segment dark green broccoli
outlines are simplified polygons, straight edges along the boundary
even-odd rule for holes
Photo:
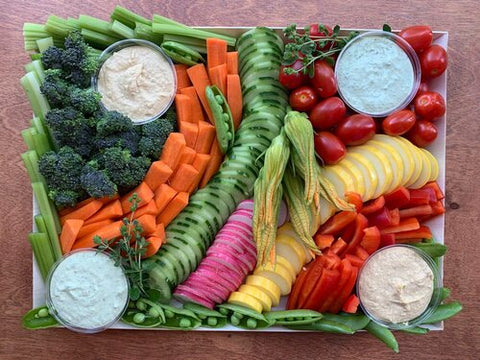
[[[178,130],[177,123],[177,119],[175,106],[172,104],[168,110],[163,114],[162,118],[168,121],[172,126],[174,132],[176,132]]]
[[[169,134],[174,131],[174,129],[171,122],[166,119],[161,118],[141,126],[141,138],[138,145],[138,151],[141,155],[149,157],[153,160],[157,160],[159,157],[163,148],[163,146]]]
[[[57,206],[74,206],[80,200],[85,197],[85,193],[82,188],[80,178],[81,171],[85,163],[82,157],[71,148],[67,146],[61,148],[58,152],[50,151],[44,154],[40,159],[38,164],[40,172],[45,179],[49,190],[49,196]]]
[[[142,182],[151,163],[149,158],[142,156],[134,157],[129,150],[118,147],[113,147],[111,148],[107,148],[103,153],[103,165],[110,179],[117,185],[120,192],[125,192],[138,185]]]
[[[96,113],[100,106],[101,94],[91,88],[83,89],[75,87],[72,87],[70,94],[70,104],[75,108],[81,112],[86,116],[91,116]]]
[[[130,119],[126,116],[116,111],[106,111],[99,118],[96,125],[96,135],[95,142],[98,149],[102,151],[103,150],[112,147],[118,147],[129,150],[131,154],[136,154],[140,137],[140,135]]]
[[[62,70],[58,69],[48,69],[44,71],[45,75],[45,78],[40,88],[41,91],[45,96],[48,102],[52,108],[59,108],[63,107],[68,106],[70,101],[69,96],[71,89],[71,85],[64,79],[63,75]]]
[[[55,46],[49,46],[41,55],[41,61],[45,69],[62,69],[63,67],[63,60],[62,62],[63,54],[64,50],[59,48]]]
[[[107,173],[104,169],[101,169],[99,164],[96,160],[92,160],[86,164],[83,168],[81,172],[80,179],[82,188],[87,192],[89,196],[96,198],[100,198],[115,195],[117,192],[117,188],[116,184],[112,182]]]

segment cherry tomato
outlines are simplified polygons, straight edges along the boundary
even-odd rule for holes
[[[347,151],[345,146],[339,138],[330,132],[327,131],[323,131],[318,133],[314,133],[314,146],[316,155],[322,159],[325,164],[330,165],[334,164],[338,162],[343,159],[346,155]]]
[[[409,43],[416,53],[420,53],[429,47],[431,43],[433,38],[433,34],[431,28],[425,25],[421,25],[417,26],[411,26],[403,29],[399,34],[399,36]]]
[[[303,67],[302,60],[298,59],[293,64],[288,66],[284,65],[280,66],[279,79],[280,83],[287,89],[294,89],[300,86],[306,82],[308,78],[308,76],[302,72],[298,72],[291,74],[286,74],[283,69],[288,67],[298,70]]]
[[[416,96],[417,96],[428,91],[429,91],[429,87],[427,83],[428,82],[422,81],[419,85],[419,87],[417,91]]]
[[[317,40],[317,49],[321,51],[325,51],[329,49],[330,47],[335,45],[335,42],[327,41],[321,39],[328,36],[331,36],[333,32],[331,27],[321,24],[316,23],[318,24],[311,24],[310,27],[309,32],[310,38],[314,39],[312,40]]]
[[[382,124],[382,128],[385,134],[392,135],[400,135],[404,134],[410,130],[414,125],[416,120],[415,113],[409,110],[400,110],[390,115],[383,120]]]
[[[439,92],[428,91],[421,94],[415,98],[414,103],[414,108],[416,114],[424,119],[429,120],[435,120],[445,114],[445,101],[443,97]]]
[[[447,53],[444,48],[439,45],[432,45],[421,53],[419,57],[420,63],[421,65],[422,77],[427,78],[432,78],[437,77],[444,73],[447,67],[448,63],[448,57]]]
[[[312,124],[313,128],[317,131],[323,130],[327,130],[339,123],[345,115],[346,111],[346,107],[343,101],[338,97],[330,97],[323,100],[316,104],[312,109],[309,114],[309,118]]]
[[[424,120],[417,120],[413,127],[405,136],[415,145],[419,147],[425,147],[432,143],[436,138],[438,134],[438,130],[434,124],[428,121]]]
[[[306,86],[302,86],[293,90],[290,94],[289,99],[289,103],[292,109],[299,111],[309,111],[317,102],[317,95],[315,91],[312,87]]]
[[[323,60],[317,60],[314,64],[314,76],[311,80],[311,82],[316,89],[318,95],[324,98],[327,98],[334,95],[337,91],[337,86],[333,68],[329,65]]]
[[[360,145],[366,142],[375,136],[376,126],[375,122],[372,117],[366,115],[360,114],[354,114],[342,120],[336,129],[335,133],[342,142],[346,145]]]

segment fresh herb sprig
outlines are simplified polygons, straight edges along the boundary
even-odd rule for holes
[[[285,46],[282,64],[286,66],[283,71],[287,74],[292,74],[301,72],[312,78],[314,74],[314,62],[322,59],[333,65],[334,61],[333,55],[340,52],[343,47],[359,33],[354,31],[345,36],[340,36],[340,28],[337,24],[333,29],[331,35],[319,36],[314,36],[310,34],[310,27],[308,26],[302,31],[298,31],[296,24],[291,24],[283,30],[285,37],[288,42]],[[292,64],[298,60],[302,60],[302,67],[297,69],[287,66]],[[329,33],[328,29],[323,25],[319,23],[319,31],[325,34]]]
[[[115,262],[115,266],[122,266],[124,271],[130,282],[130,291],[129,295],[131,300],[135,301],[142,297],[152,298],[150,291],[145,288],[145,282],[151,262],[143,261],[143,257],[147,250],[148,242],[142,234],[143,229],[138,220],[134,219],[134,215],[140,201],[139,196],[135,193],[128,199],[131,204],[130,208],[131,212],[129,218],[124,218],[123,223],[120,229],[121,235],[120,239],[103,239],[98,236],[94,236],[94,243],[98,245],[97,250],[100,252],[106,252]]]

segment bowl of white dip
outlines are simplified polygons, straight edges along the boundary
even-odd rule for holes
[[[365,314],[373,321],[379,324],[392,329],[403,329],[417,326],[430,316],[440,303],[441,289],[441,275],[432,258],[423,251],[413,246],[404,244],[398,244],[382,248],[371,255],[363,265],[358,275],[356,288],[361,307]]]
[[[336,62],[335,71],[339,95],[350,108],[354,111],[374,117],[383,117],[406,107],[413,99],[418,89],[421,79],[421,69],[418,57],[409,44],[399,36],[389,32],[381,31],[369,31],[355,37],[343,48]]]
[[[94,249],[80,249],[67,254],[54,264],[47,278],[46,302],[50,312],[60,324],[73,331],[84,333],[95,333],[107,329],[121,318],[128,305],[129,299],[129,285],[128,280],[121,266],[116,266],[114,261],[107,254],[99,252]]]
[[[176,72],[172,61],[159,46],[149,41],[138,39],[125,39],[117,42],[106,48],[99,57],[99,69],[92,79],[92,87],[102,95],[101,103],[104,109],[117,111],[127,116],[136,124],[141,125],[157,119],[168,110],[174,100],[177,86]]]

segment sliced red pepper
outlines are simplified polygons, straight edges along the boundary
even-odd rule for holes
[[[369,257],[369,253],[361,246],[357,246],[357,248],[355,250],[355,255],[361,259],[363,261],[364,261]]]
[[[400,187],[388,194],[384,195],[385,201],[385,206],[390,209],[399,208],[404,206],[409,203],[410,199],[410,191],[406,188],[404,187]]]
[[[372,254],[374,252],[380,247],[381,235],[379,229],[375,226],[371,227],[369,227],[365,229],[364,230],[364,235],[362,240],[360,244],[361,248],[365,249],[368,254]]]
[[[321,260],[320,260],[322,256],[317,256],[314,261],[311,268],[309,269],[300,291],[298,298],[297,304],[297,308],[304,308],[304,304],[308,299],[316,284],[319,280],[323,271],[323,265]]]
[[[349,296],[351,294],[356,282],[357,277],[358,273],[358,268],[353,266],[352,268],[352,272],[350,278],[342,289],[337,299],[328,310],[332,313],[338,313]]]
[[[423,241],[423,238],[410,238],[406,239],[402,239],[396,240],[396,244],[408,244],[419,243]]]
[[[385,198],[382,196],[379,197],[373,200],[366,202],[363,207],[361,211],[362,214],[366,215],[374,213],[382,209],[385,205]]]
[[[419,228],[415,230],[405,231],[401,232],[397,232],[393,235],[395,235],[395,241],[398,242],[399,240],[412,239],[428,239],[432,238],[432,234],[430,228],[427,226],[419,226]]]
[[[310,309],[314,310],[322,306],[323,303],[330,293],[334,290],[337,285],[340,278],[340,271],[337,269],[324,269],[320,278],[315,287],[306,301],[302,308],[306,309]]]
[[[352,265],[353,266],[359,268],[363,265],[364,261],[365,260],[363,260],[357,256],[352,254],[345,254],[345,259],[348,259]]]
[[[315,234],[313,238],[315,242],[315,243],[320,250],[323,250],[331,246],[335,239],[333,235],[327,234]]]
[[[332,245],[329,250],[330,251],[340,256],[344,251],[347,247],[348,244],[340,237],[332,244]]]
[[[355,226],[356,228],[355,222],[351,222],[342,232],[341,235],[340,235],[343,240],[348,243],[351,241],[355,232]]]
[[[410,192],[410,201],[405,205],[399,208],[408,208],[421,205],[429,204],[437,201],[435,190],[431,188],[421,188],[419,189],[411,189]]]
[[[396,226],[399,225],[400,221],[400,210],[397,208],[390,210],[390,214],[392,226]]]
[[[302,267],[294,283],[294,285],[290,294],[288,298],[287,305],[287,309],[294,309],[299,308],[297,303],[298,299],[300,293],[310,268],[314,262],[310,262],[306,267]]]
[[[433,215],[439,215],[445,213],[445,207],[442,201],[440,200],[430,204],[431,208],[432,206],[432,211]]]
[[[388,227],[380,230],[382,234],[395,233],[409,231],[416,230],[420,228],[420,224],[416,218],[412,217],[412,218],[403,219],[401,220],[399,225],[395,226]]]
[[[395,238],[395,234],[391,233],[393,234],[381,234],[380,243],[380,247],[383,247],[393,245],[396,243]]]
[[[427,188],[431,188],[435,191],[436,197],[437,200],[441,200],[445,198],[445,196],[443,192],[440,187],[436,181],[432,181],[423,186],[422,189]]]
[[[343,311],[347,313],[351,313],[353,314],[357,312],[359,304],[360,304],[359,298],[354,294],[351,294],[347,299],[343,305],[342,308]]]
[[[326,223],[322,225],[317,233],[324,234],[338,235],[347,225],[354,221],[355,221],[357,213],[354,211],[341,211],[329,219]]]
[[[325,254],[320,256],[320,260],[322,263],[324,268],[331,269],[336,269],[340,266],[341,262],[341,261],[340,257],[329,249],[328,250]]]
[[[336,287],[327,297],[321,306],[317,310],[320,312],[324,312],[328,310],[335,301],[339,295],[345,285],[349,280],[351,276],[352,270],[353,272],[353,267],[350,261],[346,258],[344,258],[341,263],[340,270],[340,278]]]
[[[368,220],[363,214],[359,213],[356,218],[355,222],[355,226],[356,225],[354,234],[345,251],[345,253],[353,253],[355,249],[360,243],[362,240],[364,234],[364,230],[368,225]]]
[[[356,192],[350,192],[350,191],[345,193],[345,200],[349,203],[355,205],[356,211],[359,212],[362,210],[363,206],[363,200],[360,194]]]
[[[421,205],[413,207],[400,210],[399,211],[399,215],[401,219],[412,217],[423,216],[431,215],[433,214],[433,210],[431,205],[427,204],[423,205]]]
[[[371,226],[376,226],[380,229],[386,228],[387,227],[392,226],[392,220],[390,212],[385,206],[378,211],[368,216],[368,221]]]

